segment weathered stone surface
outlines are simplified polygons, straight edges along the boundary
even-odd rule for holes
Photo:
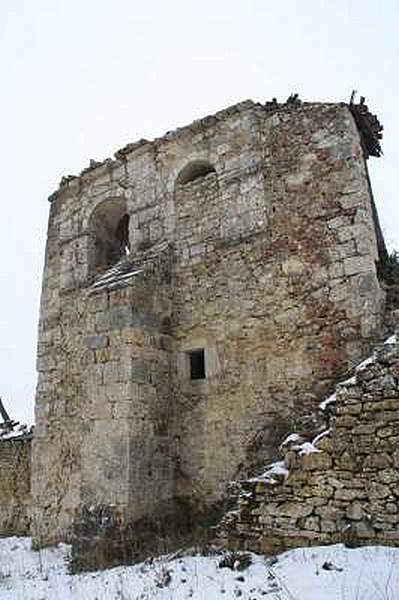
[[[132,380],[141,383],[147,383],[147,384],[151,383],[151,363],[147,361],[140,359],[133,359],[132,363],[132,367],[131,376]]]
[[[315,516],[312,516],[305,519],[304,519],[302,527],[306,530],[314,531],[319,532],[320,530],[320,521],[319,517]]]
[[[28,437],[22,437],[18,439],[0,440],[0,531],[1,535],[29,535],[30,509],[30,504],[31,500],[30,496],[31,454],[31,439]]]
[[[343,488],[335,491],[335,499],[338,500],[352,501],[353,500],[366,498],[367,496],[366,492],[364,490],[352,489],[347,489]]]
[[[286,516],[295,518],[295,519],[308,516],[313,512],[313,506],[307,504],[303,502],[285,502],[279,506],[277,510],[282,516]]]
[[[104,335],[92,335],[90,336],[86,336],[84,343],[89,349],[93,350],[97,350],[101,348],[105,348],[108,344],[108,337]]]
[[[348,506],[346,510],[346,515],[349,519],[358,521],[362,519],[363,515],[363,511],[362,506],[359,502],[354,502]]]
[[[326,519],[322,519],[321,522],[320,528],[322,532],[327,533],[333,533],[337,532],[337,525],[336,521],[331,521]]]
[[[323,469],[330,469],[332,462],[331,457],[327,453],[323,452],[313,452],[313,453],[303,456],[302,462],[302,466],[303,470],[307,471],[311,471]]]

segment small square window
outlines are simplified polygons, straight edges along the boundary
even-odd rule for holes
[[[189,352],[190,374],[190,380],[196,380],[205,379],[206,375],[205,370],[205,358],[204,349],[194,350]]]

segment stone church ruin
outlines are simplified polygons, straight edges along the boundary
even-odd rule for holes
[[[312,412],[343,375],[365,356],[387,330],[384,287],[376,267],[387,258],[367,172],[367,157],[380,155],[381,126],[363,103],[302,103],[293,96],[285,104],[243,102],[151,141],[143,140],[120,149],[112,160],[93,162],[77,176],[64,177],[51,199],[40,315],[35,429],[32,444],[30,528],[36,546],[99,535],[96,523],[112,523],[113,531],[136,533],[138,523],[159,519],[175,506],[185,505],[202,514],[225,498],[228,481],[245,478],[253,469],[275,459],[279,444],[301,416]]]

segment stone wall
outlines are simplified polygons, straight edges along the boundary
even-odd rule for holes
[[[260,476],[239,483],[238,506],[225,516],[220,526],[221,537],[226,544],[263,552],[273,553],[285,548],[343,542],[349,545],[368,544],[399,545],[399,346],[394,335],[369,358],[356,368],[353,377],[338,385],[334,394],[321,404],[319,415],[314,415],[316,424],[324,414],[325,422],[315,439],[306,439],[300,429],[286,438],[281,447],[282,460],[272,465]]]
[[[150,142],[143,141],[116,152],[115,159],[93,164],[78,176],[64,178],[58,191],[52,196],[41,307],[38,358],[39,375],[36,402],[36,430],[33,451],[33,535],[38,544],[69,538],[73,522],[90,506],[109,507],[118,523],[134,522],[173,499],[194,504],[197,510],[224,497],[226,483],[254,462],[274,457],[278,434],[289,430],[296,415],[316,405],[325,391],[348,367],[365,354],[381,328],[384,298],[375,269],[378,254],[370,192],[361,137],[348,107],[342,104],[262,105],[247,101]],[[130,255],[105,273],[97,273],[93,256],[97,244],[96,214],[106,220],[107,210],[128,214]],[[206,378],[191,381],[189,368],[190,350],[204,350]],[[204,176],[186,177],[202,171]]]
[[[31,461],[31,437],[21,436],[22,437],[0,440],[0,535],[27,535],[29,531],[29,514],[31,498],[30,493]]]
[[[75,520],[80,522],[89,507],[107,506],[120,526],[150,514],[172,497],[173,465],[169,443],[169,335],[162,333],[164,321],[170,313],[168,295],[169,249],[158,249],[155,257],[145,254],[133,264],[126,263],[122,274],[112,274],[114,287],[101,278],[83,294],[81,290],[70,293],[63,301],[57,324],[58,336],[39,358],[41,371],[36,404],[38,426],[35,432],[32,486],[34,499],[32,532],[37,544],[54,542],[58,539],[71,539],[72,527]]]
[[[220,499],[228,479],[244,473],[247,464],[273,457],[278,436],[290,429],[294,418],[315,404],[343,372],[367,352],[367,341],[380,330],[383,297],[374,270],[376,252],[365,166],[351,119],[345,107],[316,105],[266,116],[253,110],[233,116],[213,129],[210,142],[219,155],[212,159],[217,171],[187,185],[175,187],[176,260],[173,275],[173,315],[174,363],[177,367],[174,397],[176,412],[174,435],[179,444],[180,475],[177,490],[179,495],[195,497],[199,502]],[[210,374],[201,382],[189,382],[183,362],[186,351],[204,346]],[[164,145],[175,158],[188,147],[185,138]],[[193,143],[203,144],[203,137],[197,136]]]

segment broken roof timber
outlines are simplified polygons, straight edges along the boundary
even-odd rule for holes
[[[372,114],[365,103],[363,96],[359,104],[350,103],[349,108],[355,120],[361,139],[366,158],[370,156],[379,157],[382,155],[382,150],[380,141],[384,135],[382,135],[383,127],[376,115]]]

